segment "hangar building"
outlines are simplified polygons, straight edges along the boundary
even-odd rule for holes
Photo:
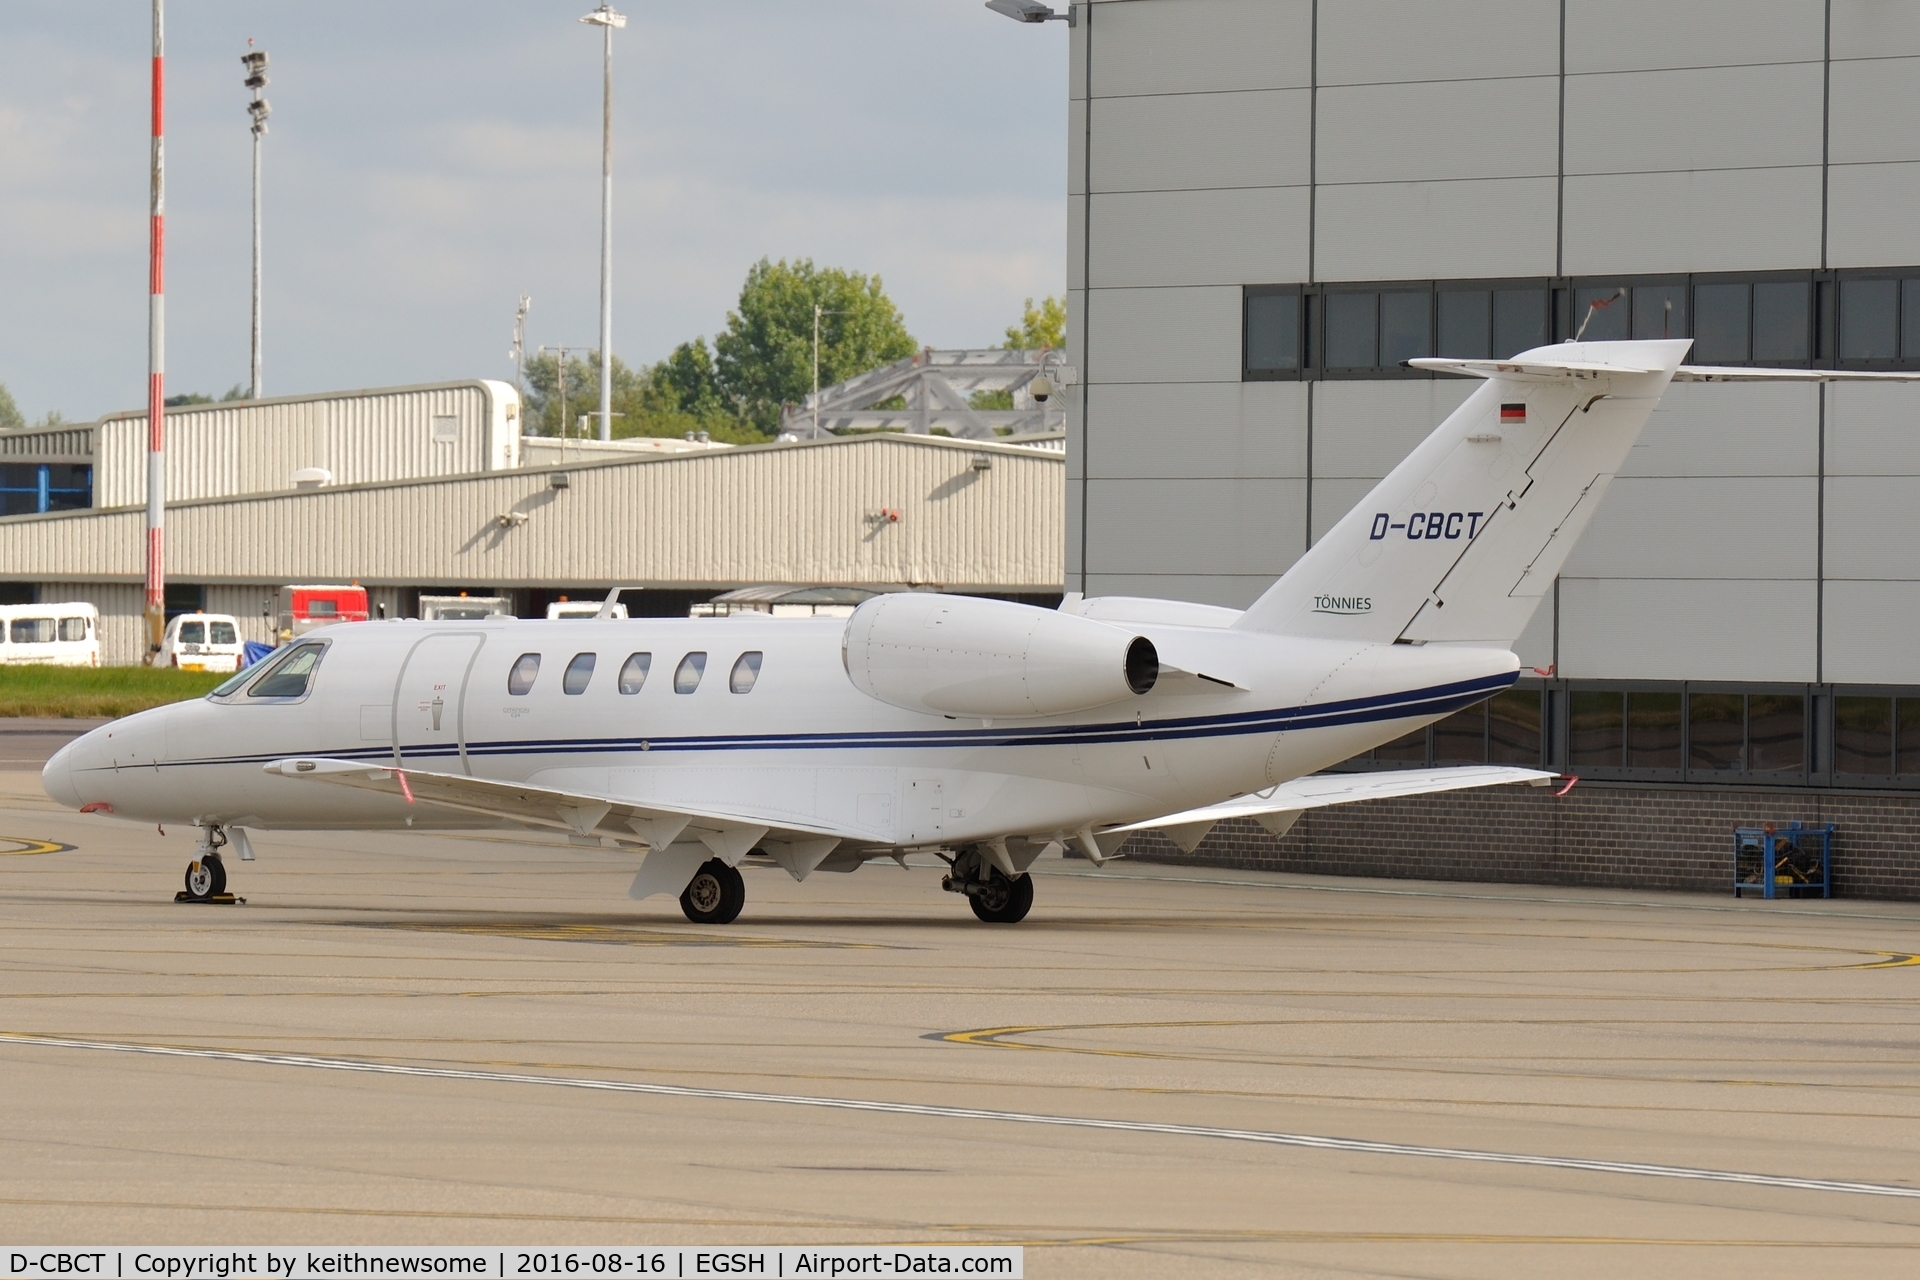
[[[540,615],[557,596],[598,597],[619,586],[633,614],[675,614],[730,588],[761,586],[936,587],[1054,604],[1060,598],[1063,457],[1057,435],[1017,444],[891,433],[737,448],[682,440],[576,441],[518,436],[519,399],[507,383],[475,381],[169,409],[165,543],[169,609],[233,613],[253,640],[269,638],[271,599],[283,584],[360,582],[389,617],[413,615],[419,594],[507,594],[521,614]],[[0,599],[21,603],[86,600],[100,607],[105,662],[133,663],[142,655],[145,418],[118,414],[89,427],[0,435],[10,505],[0,523]]]
[[[1069,340],[1083,383],[1069,393],[1067,587],[1093,594],[1149,594],[1244,607],[1468,395],[1474,383],[1400,369],[1409,356],[1495,357],[1569,337],[1596,301],[1588,338],[1693,336],[1697,363],[1920,369],[1920,7],[1873,0],[1097,0],[1076,4],[1070,37]],[[1575,794],[1361,806],[1312,814],[1286,841],[1224,827],[1203,854],[1308,869],[1724,887],[1730,824],[1779,818],[1840,823],[1842,892],[1920,892],[1912,868],[1867,872],[1856,854],[1876,839],[1914,846],[1913,791],[1920,787],[1920,386],[1695,384],[1672,389],[1519,648],[1543,674],[1492,703],[1376,751],[1366,767],[1482,760],[1540,763],[1585,779]]]

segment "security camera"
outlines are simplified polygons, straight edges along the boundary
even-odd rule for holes
[[[1053,395],[1055,388],[1051,380],[1043,374],[1035,377],[1028,384],[1028,392],[1036,402],[1043,404]]]

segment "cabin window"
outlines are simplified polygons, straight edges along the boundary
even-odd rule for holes
[[[206,643],[205,624],[197,621],[182,622],[178,636],[179,642],[185,644],[202,644]]]
[[[279,660],[271,665],[248,689],[248,696],[255,698],[292,698],[304,696],[308,692],[310,680],[326,647],[319,644],[306,644],[295,647]]]
[[[221,621],[212,621],[208,623],[209,635],[209,643],[216,645],[232,645],[238,643],[236,628],[232,623]],[[63,620],[63,633],[67,621],[82,621],[81,620]]]
[[[597,660],[597,654],[590,652],[584,652],[575,655],[568,664],[563,676],[563,692],[567,695],[579,695],[585,692],[590,682]]]
[[[541,661],[541,655],[537,653],[524,653],[515,661],[508,675],[508,691],[511,696],[526,696],[533,686],[538,673]]]
[[[59,625],[59,637],[62,642],[86,641],[88,633],[87,619],[83,617],[60,618]]]
[[[27,618],[13,620],[10,627],[10,638],[12,643],[20,644],[49,643],[55,639],[55,621],[51,618]]]
[[[639,693],[644,685],[650,670],[651,654],[647,652],[637,652],[630,655],[623,664],[618,677],[618,692],[623,695],[630,695]]]
[[[730,674],[729,685],[731,692],[735,694],[745,694],[750,692],[756,683],[761,667],[763,655],[762,651],[749,651],[741,654],[734,665]]]
[[[673,683],[676,694],[691,694],[697,689],[703,676],[708,654],[702,651],[694,651],[685,655],[676,669]]]
[[[306,611],[309,618],[332,617],[338,617],[338,606],[336,601],[328,599],[316,599],[308,601]]]

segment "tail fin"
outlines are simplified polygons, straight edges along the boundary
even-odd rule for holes
[[[1416,360],[1415,366],[1484,377],[1487,381],[1262,596],[1235,625],[1239,628],[1295,635],[1378,641],[1467,641],[1510,646],[1518,639],[1690,347],[1688,340],[1564,344],[1536,349],[1503,361]]]

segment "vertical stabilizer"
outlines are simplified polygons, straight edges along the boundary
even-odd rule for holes
[[[1419,360],[1415,366],[1482,377],[1486,382],[1265,593],[1235,625],[1239,628],[1295,635],[1373,641],[1466,641],[1511,646],[1523,631],[1690,346],[1689,340],[1565,344],[1540,348],[1500,361]]]

